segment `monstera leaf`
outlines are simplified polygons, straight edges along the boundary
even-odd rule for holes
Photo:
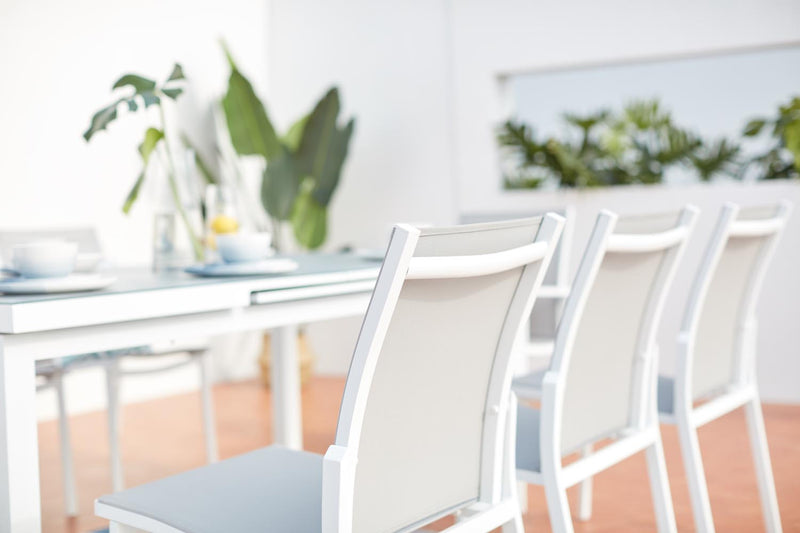
[[[118,118],[118,107],[125,102],[130,112],[136,112],[139,108],[138,98],[146,108],[155,105],[160,104],[162,95],[174,100],[183,92],[183,88],[174,85],[185,78],[181,65],[176,63],[171,73],[162,86],[158,86],[154,80],[135,74],[126,74],[119,78],[112,86],[112,90],[131,88],[133,93],[119,98],[109,105],[99,110],[92,116],[89,127],[82,135],[87,142],[98,132],[106,129],[109,124]]]

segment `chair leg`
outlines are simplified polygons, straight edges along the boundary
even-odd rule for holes
[[[588,477],[579,485],[579,501],[578,518],[582,521],[587,521],[591,518],[592,514],[593,481],[593,477]],[[582,456],[586,457],[592,453],[592,444],[586,444],[582,450]]]
[[[546,479],[544,484],[545,486],[545,492],[552,532],[555,533],[573,533],[573,526],[567,497],[566,488],[563,484],[559,483],[557,479]]]
[[[502,525],[502,533],[524,533],[524,528],[521,511],[518,509],[513,519],[510,521]]]
[[[646,453],[647,463],[653,501],[656,517],[658,529],[659,533],[675,533],[677,529],[665,461],[663,448],[660,435],[653,444],[647,448]]]
[[[528,484],[522,480],[517,483],[517,495],[519,502],[520,510],[522,514],[526,514],[528,512],[529,506]]]
[[[208,463],[213,463],[218,461],[218,447],[215,428],[215,421],[212,392],[211,387],[210,354],[209,350],[204,350],[198,354],[192,354],[198,362],[200,373],[200,383],[205,443],[207,459]]]
[[[77,490],[74,469],[73,454],[71,444],[71,436],[62,375],[58,375],[53,378],[53,384],[57,395],[58,413],[58,421],[61,459],[62,463],[64,493],[66,514],[69,516],[78,516]]]
[[[115,357],[110,359],[105,367],[106,375],[108,431],[109,435],[110,463],[111,470],[112,488],[113,492],[118,492],[124,489],[124,477],[121,459],[120,444],[120,419],[121,415],[120,394],[120,377],[119,360]]]
[[[770,459],[762,411],[759,397],[757,396],[746,404],[746,417],[757,477],[758,486],[761,499],[762,511],[766,531],[770,533],[780,533],[782,529],[773,474]]]
[[[688,483],[696,532],[701,533],[711,533],[715,531],[709,497],[696,428],[692,427],[688,421],[680,418],[677,422],[681,450]]]

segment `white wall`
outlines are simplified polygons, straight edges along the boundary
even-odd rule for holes
[[[93,0],[63,2],[56,0],[5,0],[0,3],[0,65],[3,76],[0,92],[3,111],[0,121],[0,228],[97,226],[108,256],[119,262],[150,263],[152,217],[146,193],[127,218],[120,208],[139,171],[138,147],[145,129],[155,118],[119,112],[122,118],[87,144],[81,136],[94,112],[111,101],[111,85],[124,73],[132,72],[164,80],[175,61],[181,62],[192,84],[178,102],[178,114],[181,124],[204,145],[210,143],[208,105],[227,85],[227,66],[217,40],[225,36],[238,59],[260,86],[265,84],[267,56],[266,41],[267,5],[261,0],[144,1],[133,4]]]
[[[268,5],[262,0],[173,0],[169,1],[147,0],[133,4],[95,0],[62,2],[57,0],[3,0],[0,4],[0,103],[0,229],[96,226],[109,258],[118,263],[150,263],[152,225],[151,195],[146,191],[127,218],[119,208],[140,169],[136,147],[152,117],[122,115],[120,120],[86,144],[81,136],[94,112],[111,101],[111,86],[122,73],[133,72],[165,79],[175,61],[181,62],[191,83],[173,114],[198,142],[210,144],[208,104],[225,90],[228,68],[217,41],[224,36],[244,70],[260,88],[266,86]],[[160,377],[127,380],[122,395],[128,400],[138,400],[196,388],[196,370],[188,368]],[[67,383],[71,412],[101,408],[104,404],[103,379],[99,372],[76,373]],[[241,364],[240,349],[251,355],[257,348],[253,342],[222,338],[215,341],[220,346],[217,364],[224,375],[234,366],[251,374],[256,370],[251,358]],[[40,414],[44,417],[54,416],[54,399],[45,393],[40,396]]]
[[[330,81],[340,82],[347,105],[362,122],[333,212],[333,243],[349,239],[365,245],[376,245],[388,224],[397,221],[454,222],[460,213],[517,211],[565,202],[563,195],[509,194],[502,190],[493,138],[494,127],[507,110],[499,78],[513,72],[749,49],[800,41],[800,4],[777,1],[634,2],[618,0],[557,2],[448,0],[395,4],[350,2],[330,5],[321,1],[274,1],[271,20],[270,97],[273,107],[301,112]],[[799,316],[791,301],[800,296],[792,271],[796,271],[795,241],[784,243],[764,292],[763,308],[770,312],[761,346],[766,358],[760,373],[766,399],[800,401],[800,367],[792,347],[797,340],[784,317]],[[655,192],[642,203],[636,191],[606,191],[573,199],[583,206],[578,240],[601,204],[623,211],[670,207],[691,200],[713,213],[723,199],[720,191],[701,186]],[[349,322],[343,335],[340,323],[311,328],[311,339],[320,359],[321,371],[344,373],[356,333],[355,322]],[[726,199],[751,201],[798,195],[793,185],[784,184],[773,187],[725,190]],[[667,344],[681,305],[675,297],[661,337]],[[693,242],[692,261],[697,261],[702,239]],[[714,218],[708,212],[701,225],[706,229]],[[665,355],[665,369],[670,367],[670,355]],[[691,272],[681,274],[685,285]]]

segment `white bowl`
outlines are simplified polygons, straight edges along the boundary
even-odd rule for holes
[[[222,234],[216,236],[216,240],[217,248],[223,260],[227,263],[237,263],[258,261],[267,257],[270,253],[271,233],[261,232],[263,233],[244,233]]]
[[[84,273],[90,273],[95,271],[98,267],[103,259],[103,255],[98,252],[78,252],[75,265],[75,272]]]
[[[12,266],[22,276],[28,278],[53,278],[67,276],[72,273],[75,267],[78,246],[75,242],[55,241],[39,241],[17,245],[12,248]]]

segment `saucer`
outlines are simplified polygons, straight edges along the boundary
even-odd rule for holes
[[[214,263],[210,264],[196,265],[186,268],[186,272],[199,276],[206,277],[253,276],[284,273],[293,271],[298,268],[297,262],[291,259],[285,258],[273,258],[259,261],[234,263]]]
[[[20,277],[8,278],[0,280],[0,293],[13,294],[42,294],[63,293],[98,290],[106,287],[115,282],[117,278],[113,276],[98,274],[73,274],[68,276],[56,278],[28,278]]]

